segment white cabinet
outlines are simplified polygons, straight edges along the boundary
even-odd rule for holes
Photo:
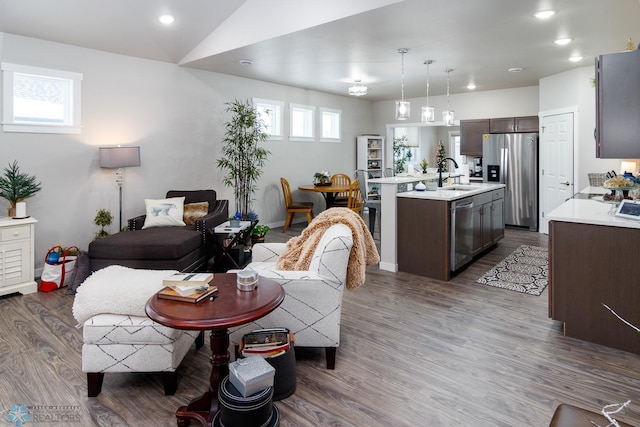
[[[368,179],[377,178],[382,178],[385,165],[384,137],[378,136],[372,136],[366,135],[357,137],[357,169],[362,169],[366,171],[368,176],[366,185],[369,200],[379,198],[380,192],[380,188],[378,184],[369,183]]]
[[[0,295],[4,295],[17,292],[24,294],[32,293],[37,290],[37,285],[34,279],[34,228],[37,221],[33,218],[19,219],[6,218],[0,218]]]

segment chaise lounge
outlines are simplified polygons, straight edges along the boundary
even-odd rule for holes
[[[91,271],[95,271],[110,265],[120,265],[132,268],[149,269],[170,269],[186,272],[195,271],[203,266],[212,255],[213,248],[205,231],[222,223],[228,218],[228,200],[217,200],[215,190],[197,190],[193,191],[168,191],[165,199],[184,198],[184,225],[172,225],[145,227],[148,213],[159,213],[158,208],[147,204],[147,213],[128,220],[129,231],[113,234],[101,239],[91,242],[88,249]],[[173,212],[166,209],[164,213]]]

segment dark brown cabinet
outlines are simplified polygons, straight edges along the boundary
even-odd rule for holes
[[[464,155],[475,156],[483,156],[482,147],[483,135],[489,133],[490,127],[490,119],[478,119],[476,120],[460,120],[460,153]]]
[[[489,192],[480,194],[473,197],[473,201],[474,205],[472,214],[473,218],[473,256],[484,250],[492,246],[504,237],[504,189],[500,189]]]
[[[537,116],[524,116],[522,117],[516,117],[498,118],[490,119],[490,133],[509,133],[518,132],[522,133],[527,132],[538,132],[539,124],[539,120]]]
[[[630,158],[640,158],[640,50],[603,55],[596,58],[596,157],[621,159]]]

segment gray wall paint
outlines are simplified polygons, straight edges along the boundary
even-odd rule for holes
[[[231,209],[235,209],[232,192],[221,184],[221,172],[215,167],[224,130],[223,124],[228,118],[224,104],[235,99],[267,98],[294,103],[342,109],[342,143],[299,143],[286,140],[266,144],[272,153],[265,168],[254,207],[264,224],[281,225],[285,217],[279,178],[285,176],[294,188],[311,182],[314,171],[320,170],[353,173],[355,166],[355,136],[372,130],[372,104],[366,101],[181,67],[168,63],[146,60],[8,34],[4,34],[0,48],[1,61],[84,73],[82,100],[83,129],[81,135],[64,135],[0,132],[0,168],[17,159],[23,171],[36,175],[42,182],[43,190],[27,201],[27,213],[37,219],[35,260],[36,268],[41,267],[46,250],[54,244],[73,245],[86,249],[97,228],[92,222],[97,210],[106,207],[118,218],[118,196],[114,171],[101,169],[98,162],[98,147],[114,145],[139,145],[141,149],[141,167],[125,169],[123,197],[123,219],[144,213],[144,198],[162,198],[169,189],[216,189],[220,198],[231,199]],[[324,209],[324,200],[317,194],[301,194],[295,189],[294,198],[314,201],[317,211]],[[1,200],[0,209],[9,208],[8,201]],[[117,230],[117,218],[110,231]]]

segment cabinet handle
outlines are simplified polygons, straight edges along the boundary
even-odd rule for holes
[[[18,236],[20,234],[16,231],[14,231],[13,235],[16,236]]]

